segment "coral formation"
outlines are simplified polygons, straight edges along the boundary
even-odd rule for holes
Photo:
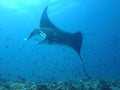
[[[48,82],[39,82],[27,81],[17,80],[13,81],[1,80],[0,83],[0,90],[120,90],[120,81],[106,80],[94,80],[90,79],[89,81],[89,79],[87,80],[71,81],[60,81],[56,82],[58,81]]]

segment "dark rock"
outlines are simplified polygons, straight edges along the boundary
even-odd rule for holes
[[[76,87],[72,86],[71,87],[70,85],[69,90],[78,90]]]
[[[112,90],[110,87],[109,82],[105,81],[100,81],[99,89],[100,87],[101,89],[102,90]]]
[[[7,88],[5,89],[10,90],[10,85],[5,85],[4,88]]]
[[[37,85],[36,90],[49,90],[47,87],[47,85]]]

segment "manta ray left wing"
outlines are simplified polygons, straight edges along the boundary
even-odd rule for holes
[[[40,28],[47,28],[45,27],[55,30],[61,30],[55,26],[50,20],[48,17],[47,11],[48,7],[46,7],[43,12],[40,20]]]

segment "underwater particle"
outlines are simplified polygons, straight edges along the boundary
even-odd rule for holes
[[[17,79],[21,79],[21,75],[20,74],[17,78]]]
[[[19,39],[17,42],[18,43],[20,43]]]
[[[45,67],[45,65],[44,64],[40,64],[40,67]]]
[[[12,75],[10,73],[6,73],[8,74],[6,75],[10,77]]]
[[[36,78],[40,78],[40,76],[38,75],[36,75]]]
[[[119,38],[117,36],[113,41],[113,43],[115,43],[119,41]]]
[[[0,77],[2,77],[2,74],[0,72]]]
[[[73,72],[76,70],[72,69],[72,73]]]
[[[81,75],[80,71],[76,71],[78,72],[75,72],[74,76],[76,77],[80,77]]]
[[[21,69],[18,67],[15,68],[17,71]]]
[[[9,41],[13,39],[9,36],[7,37],[6,38],[7,41]]]
[[[1,64],[3,59],[1,58],[0,58],[0,62]]]
[[[52,69],[52,73],[55,73],[57,71],[53,70]]]
[[[23,49],[25,46],[26,45],[22,45]]]
[[[36,60],[32,61],[32,64],[36,65],[38,63],[35,61]]]
[[[116,66],[117,63],[114,59],[113,64],[115,64]]]
[[[9,46],[7,45],[4,46],[7,48],[9,48]]]
[[[33,71],[32,73],[32,77],[35,77],[35,73]]]
[[[62,48],[63,51],[65,51],[65,48]]]
[[[66,71],[62,70],[60,71],[63,73]]]
[[[74,74],[74,77],[78,77],[78,75],[76,74]]]
[[[8,65],[11,63],[9,62],[5,63]]]
[[[7,80],[2,76],[0,76],[0,82],[5,83]]]
[[[18,80],[25,83],[26,82],[26,78],[25,77],[21,77],[23,76],[21,75],[17,77]]]
[[[65,59],[67,59],[67,56],[62,57]]]
[[[16,56],[12,55],[9,57],[13,58]]]

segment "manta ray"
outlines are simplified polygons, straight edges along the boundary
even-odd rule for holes
[[[74,33],[66,32],[62,30],[60,30],[57,26],[52,23],[48,16],[47,12],[48,6],[44,9],[44,10],[41,17],[40,22],[40,28],[38,29],[34,29],[30,34],[25,40],[29,40],[31,38],[36,35],[45,36],[45,38],[41,41],[42,40],[38,41],[38,44],[44,43],[51,44],[57,43],[58,44],[62,44],[68,46],[72,48],[76,51],[80,58],[82,64],[83,70],[86,76],[90,79],[92,78],[87,74],[83,61],[83,60],[80,54],[81,49],[82,45],[83,37],[82,33],[79,31]]]

